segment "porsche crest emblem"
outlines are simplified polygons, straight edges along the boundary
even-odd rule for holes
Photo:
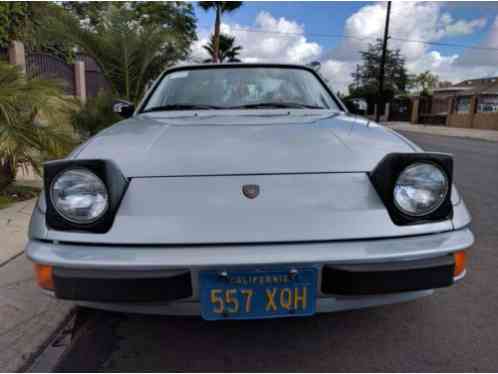
[[[242,191],[243,195],[249,199],[253,199],[257,197],[258,196],[260,192],[260,188],[259,185],[253,184],[242,185]]]

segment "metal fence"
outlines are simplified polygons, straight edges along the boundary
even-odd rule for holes
[[[49,79],[57,79],[63,83],[65,93],[69,95],[76,95],[75,86],[74,65],[68,64],[61,58],[45,53],[36,52],[34,53],[27,53],[26,58],[26,69],[28,76],[35,77],[41,77]],[[111,87],[97,63],[91,57],[83,55],[78,55],[77,59],[85,62],[85,76],[87,97],[95,97],[101,91],[111,91]],[[0,51],[0,59],[1,57],[1,49]]]
[[[50,79],[56,79],[62,82],[64,86],[64,90],[67,95],[75,95],[74,69],[73,66],[68,64],[63,60],[55,56],[45,53],[35,52],[37,53],[28,53],[26,56],[26,71],[29,77],[40,77]]]

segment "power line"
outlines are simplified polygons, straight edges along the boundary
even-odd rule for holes
[[[498,52],[498,48],[488,47],[472,46],[453,43],[432,42],[420,40],[414,40],[394,37],[390,37],[390,39],[395,40],[413,43],[428,44],[438,46],[459,47],[466,49],[482,50],[489,51],[493,51]]]
[[[374,37],[363,37],[363,38],[345,35],[343,34],[332,34],[310,33],[305,34],[303,33],[296,33],[275,31],[256,29],[248,27],[249,28],[239,28],[230,26],[231,30],[239,31],[243,31],[253,33],[273,34],[277,35],[281,35],[285,37],[306,36],[311,36],[321,38],[345,38],[359,40],[361,41],[366,40],[374,40],[378,38]],[[212,30],[212,26],[206,26],[202,25],[198,28]]]
[[[359,37],[343,34],[306,33],[295,33],[276,31],[256,29],[248,27],[247,28],[235,27],[230,26],[231,31],[232,30],[253,33],[280,35],[283,37],[308,36],[308,37],[323,38],[348,39],[361,41],[376,40],[380,39],[380,37]],[[481,46],[476,46],[453,43],[434,42],[430,41],[394,37],[390,36],[390,39],[407,43],[415,43],[429,45],[460,48],[494,52],[498,52],[498,48]],[[212,26],[199,25],[198,28],[211,30]]]

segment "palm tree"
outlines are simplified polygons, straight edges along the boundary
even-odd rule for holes
[[[432,89],[436,86],[439,80],[438,76],[434,74],[433,75],[430,71],[426,71],[424,72],[419,74],[415,77],[414,82],[417,86],[421,88],[421,94],[424,95],[429,95],[432,93]]]
[[[18,67],[0,61],[0,192],[14,181],[19,167],[30,165],[39,174],[41,163],[44,158],[63,158],[75,144],[71,128],[64,124],[64,118],[76,104],[72,100],[65,97],[62,85],[56,81],[37,78],[27,79]]]
[[[230,36],[225,34],[220,34],[219,39],[219,62],[226,62],[224,61],[233,62],[239,62],[241,61],[238,57],[242,48],[241,46],[235,44],[235,37]],[[211,57],[210,59],[207,59],[203,62],[212,62],[215,58],[215,54],[214,50],[215,40],[214,35],[212,35],[208,44],[202,47],[207,51]]]
[[[140,24],[134,19],[135,15],[125,7],[113,5],[102,16],[103,18],[95,30],[82,27],[78,19],[70,15],[66,14],[55,19],[47,26],[47,33],[55,38],[63,39],[78,47],[80,51],[92,57],[99,65],[104,75],[110,84],[114,94],[129,101],[137,102],[145,90],[146,84],[157,76],[171,61],[166,51],[177,42],[180,43],[180,35],[176,34],[156,23]]]
[[[213,62],[217,63],[220,61],[219,54],[220,41],[220,37],[221,15],[224,13],[228,13],[233,11],[241,7],[242,3],[241,1],[200,1],[199,6],[206,11],[213,9],[215,10],[216,14],[214,29]]]

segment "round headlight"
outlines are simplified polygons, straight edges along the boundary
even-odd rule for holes
[[[429,214],[433,212],[439,208],[445,199],[449,188],[448,183],[448,179],[444,171],[434,164],[428,163],[414,163],[406,168],[399,176],[395,184],[394,191],[394,202],[397,208],[402,212],[411,216],[421,216]]]
[[[53,181],[51,187],[50,194],[52,203],[57,212],[67,220],[79,224],[86,224],[94,222],[103,216],[108,208],[108,193],[105,185],[100,178],[90,171],[85,169],[72,169],[59,174]]]

